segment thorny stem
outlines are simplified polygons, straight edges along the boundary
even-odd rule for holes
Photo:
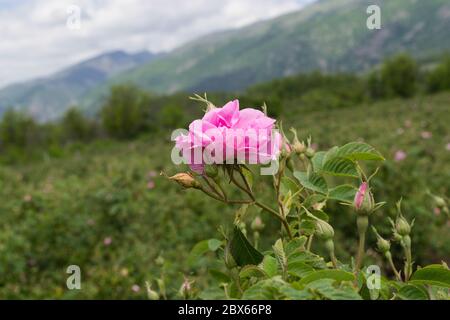
[[[245,177],[242,173],[243,172],[237,171],[240,173],[241,177],[244,182],[246,186],[247,187],[244,187],[237,182],[232,172],[230,176],[232,182],[240,189],[247,193],[254,202],[255,205],[267,211],[276,217],[283,225],[290,239],[294,238],[293,237],[288,223],[284,217],[274,210],[266,205],[256,200],[255,196],[253,194]]]
[[[257,201],[255,201],[255,205],[267,211],[273,215],[278,219],[280,220],[280,221],[283,225],[288,235],[291,240],[293,237],[288,224],[286,220],[282,217],[274,210],[266,205]]]
[[[396,277],[398,281],[402,281],[400,273],[397,270],[393,262],[392,257],[392,256],[388,250],[385,255],[388,262]]]
[[[308,251],[310,251],[314,235],[315,234],[311,234],[308,239],[306,249]]]
[[[405,254],[406,259],[405,266],[405,281],[409,280],[410,275],[411,277],[412,269],[412,264],[411,245],[411,240],[409,236],[408,235],[403,237],[402,244]]]
[[[287,232],[290,239],[294,238],[293,237],[288,224],[286,220],[281,217],[276,211],[264,204],[256,200],[252,192],[238,183],[231,174],[231,180],[238,188],[242,190],[250,196],[251,200],[228,200],[222,197],[220,197],[206,189],[201,186],[200,190],[210,197],[214,199],[225,203],[232,204],[254,204],[264,210],[270,213],[279,220],[283,225]]]
[[[355,271],[358,272],[360,268],[364,256],[365,250],[365,237],[369,222],[368,216],[358,216],[357,219],[357,227],[359,236],[359,240],[357,256],[355,266]]]
[[[239,183],[236,180],[232,172],[230,175],[230,178],[233,183],[240,189],[246,193],[254,202],[255,200],[255,198],[252,192],[248,188],[244,187]],[[244,178],[244,182],[248,185],[248,184]]]
[[[357,256],[355,266],[355,271],[359,271],[363,257],[364,253],[365,241],[365,232],[361,232],[359,236],[359,242]]]
[[[206,182],[206,183],[211,189],[218,197],[222,197],[225,198],[224,196],[220,194],[217,190],[211,183],[207,177],[202,175],[203,180]]]

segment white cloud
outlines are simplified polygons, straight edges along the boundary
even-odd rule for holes
[[[15,82],[49,74],[63,67],[105,51],[120,49],[128,51],[136,51],[146,49],[156,52],[170,50],[195,38],[215,31],[240,27],[262,19],[267,19],[296,9],[314,0],[146,0],[48,0],[44,1],[32,0],[17,2],[7,0],[0,3],[0,86]],[[67,9],[68,5],[78,5],[81,10],[81,30],[70,30],[66,24],[68,18]]]

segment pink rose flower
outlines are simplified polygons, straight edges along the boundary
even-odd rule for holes
[[[403,150],[399,150],[397,151],[396,151],[394,156],[394,160],[397,162],[403,161],[407,156],[407,155]]]
[[[276,159],[280,152],[282,139],[280,134],[271,130],[274,128],[275,120],[268,117],[261,111],[250,108],[239,110],[239,100],[233,100],[221,108],[214,108],[205,113],[202,119],[195,120],[189,126],[189,132],[185,135],[181,135],[176,138],[176,146],[182,153],[183,158],[193,171],[203,174],[204,164],[228,164],[237,163],[264,164]]]

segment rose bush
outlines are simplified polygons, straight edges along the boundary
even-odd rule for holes
[[[261,199],[257,193],[257,176],[249,165],[236,161],[213,162],[200,170],[191,166],[191,172],[179,173],[169,178],[188,188],[193,188],[216,200],[232,205],[239,205],[231,230],[220,229],[223,239],[208,239],[197,244],[192,250],[190,260],[198,259],[202,254],[213,251],[222,263],[222,267],[210,271],[215,285],[201,292],[196,291],[194,280],[187,278],[181,287],[180,296],[184,298],[219,299],[429,299],[449,298],[450,272],[445,263],[423,267],[414,265],[411,235],[414,221],[409,221],[402,215],[401,200],[397,204],[397,214],[390,221],[392,228],[391,240],[384,239],[373,225],[372,230],[377,239],[377,249],[386,259],[394,278],[390,279],[382,275],[378,265],[365,266],[366,238],[372,213],[385,204],[375,201],[371,185],[371,181],[378,169],[369,174],[364,167],[366,161],[381,163],[385,159],[374,147],[362,142],[353,142],[324,151],[317,151],[312,148],[311,139],[306,142],[299,140],[295,129],[291,129],[293,136],[290,141],[278,123],[278,138],[280,147],[271,151],[270,158],[276,157],[278,169],[273,175],[273,200]],[[216,141],[206,132],[210,129],[219,131],[218,137],[230,128],[253,126],[264,129],[274,129],[275,121],[267,117],[265,113],[250,109],[239,110],[237,101],[230,102],[222,108],[211,108],[212,104],[204,99],[208,106],[207,112],[201,121],[200,132],[190,127],[189,134],[177,139],[177,147],[182,150],[197,148],[203,150]],[[335,255],[335,234],[326,211],[327,205],[332,202],[353,208],[358,239],[356,257],[345,262]],[[261,252],[258,247],[259,234],[266,229],[262,218],[265,213],[277,219],[282,226],[272,247]],[[402,268],[395,266],[391,253],[391,241],[399,244],[403,251],[404,264]],[[328,254],[325,258],[313,251],[313,242],[322,242]],[[222,140],[236,151],[241,147],[247,154],[250,150],[246,144],[240,145],[233,140]],[[250,210],[258,208],[256,217],[249,224]],[[202,137],[200,145],[191,143],[197,134]],[[156,297],[155,292],[151,290],[148,297]],[[235,199],[236,191],[232,187],[241,192]]]

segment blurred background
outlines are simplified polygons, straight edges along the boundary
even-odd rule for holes
[[[446,0],[234,0],[66,1],[0,0],[0,298],[84,298],[146,298],[145,281],[165,283],[168,298],[173,298],[185,275],[191,277],[198,288],[208,287],[208,269],[215,267],[210,258],[188,259],[190,250],[198,241],[219,236],[218,225],[230,226],[234,218],[234,210],[192,191],[183,191],[159,175],[161,170],[170,175],[185,168],[173,166],[170,158],[172,129],[186,127],[190,121],[201,116],[204,106],[187,98],[207,91],[209,99],[218,106],[239,97],[242,107],[257,107],[266,102],[270,116],[283,120],[285,128],[296,126],[302,139],[312,136],[314,148],[322,150],[354,140],[365,141],[379,150],[387,158],[372,186],[377,201],[387,201],[387,205],[373,215],[372,220],[382,234],[387,235],[390,228],[387,218],[395,213],[395,202],[402,197],[405,217],[416,219],[412,236],[416,265],[450,262],[449,216],[433,195],[448,199],[450,183],[450,2]],[[355,216],[351,211],[331,202],[326,209],[335,228],[338,258],[347,260],[356,248]],[[81,290],[68,290],[66,267],[77,264],[81,269]],[[262,234],[261,249],[275,240],[278,224],[262,214],[266,229]],[[383,274],[389,274],[381,257],[373,248],[375,239],[370,235],[367,261],[382,265]],[[257,191],[270,199],[270,180],[262,178]],[[250,213],[249,221],[260,212]]]

